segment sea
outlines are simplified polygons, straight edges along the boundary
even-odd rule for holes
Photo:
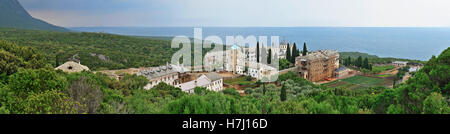
[[[450,47],[450,27],[195,27],[196,28],[202,28],[203,39],[209,36],[220,36],[225,43],[226,36],[241,36],[245,37],[250,36],[267,36],[270,42],[270,36],[279,36],[280,40],[292,43],[296,43],[301,50],[305,41],[309,51],[325,49],[330,49],[337,50],[341,52],[361,52],[382,57],[391,57],[426,61],[430,59],[432,55],[438,55],[444,50]],[[83,32],[100,32],[132,36],[170,37],[181,36],[194,37],[194,27],[74,27],[71,30]]]

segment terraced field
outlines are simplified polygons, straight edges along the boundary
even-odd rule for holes
[[[392,76],[376,77],[359,76],[356,76],[348,78],[340,80],[339,80],[324,84],[322,85],[332,88],[346,88],[354,90],[361,89],[369,88],[372,87],[383,86],[388,87],[392,85],[392,80],[389,78]]]

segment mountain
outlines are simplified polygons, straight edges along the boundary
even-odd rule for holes
[[[0,0],[0,27],[6,27],[22,29],[32,29],[39,30],[60,31],[69,31],[67,29],[53,25],[41,20],[32,17],[22,6],[17,0]]]

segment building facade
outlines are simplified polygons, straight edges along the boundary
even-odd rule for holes
[[[303,78],[310,81],[315,82],[331,78],[332,77],[335,70],[339,68],[339,55],[338,51],[330,50],[320,50],[316,52],[309,53],[305,56],[300,56],[296,58],[296,65],[298,68],[298,75]]]
[[[343,66],[339,67],[339,68],[335,70],[334,75],[334,77],[338,78],[342,78],[348,76],[351,72],[351,70],[344,66]]]
[[[397,67],[402,67],[407,66],[408,62],[402,61],[396,61],[392,62],[393,65]]]
[[[240,47],[235,45],[231,47],[232,48],[222,52],[214,51],[216,52],[208,52],[205,56],[205,69],[210,72],[214,67],[216,71],[220,71],[233,72],[234,74],[250,76],[257,79],[261,79],[265,77],[269,77],[274,74],[278,73],[278,68],[269,66],[270,65],[259,63],[257,62],[256,53],[256,47]],[[276,52],[282,50],[279,48],[270,48],[273,52],[271,56],[275,58],[278,53]],[[269,48],[264,48],[266,49],[260,49],[267,52]]]
[[[181,65],[171,65],[167,64],[166,66],[162,66],[149,68],[141,68],[136,74],[136,75],[141,76],[145,76],[149,81],[149,83],[143,88],[147,90],[148,90],[152,88],[162,82],[166,83],[166,84],[174,86],[180,84],[179,74],[184,72],[188,70],[189,69],[185,68]]]
[[[183,91],[189,93],[194,93],[195,86],[196,87],[204,87],[208,90],[218,92],[222,90],[223,90],[223,78],[219,74],[212,72],[214,73],[203,74],[195,80],[184,83],[179,84],[174,87],[176,87],[180,88]]]

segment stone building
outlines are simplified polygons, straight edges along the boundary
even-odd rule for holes
[[[182,91],[189,93],[194,93],[195,86],[196,87],[204,87],[208,90],[217,92],[223,90],[223,80],[222,76],[218,74],[213,72],[214,73],[203,74],[195,80],[180,84],[175,86],[176,87],[178,87],[182,89]]]
[[[269,65],[260,63],[252,62],[249,63],[248,71],[247,75],[260,80],[266,78],[268,79],[273,76],[278,74],[278,69]]]
[[[211,71],[210,67],[211,68],[216,68],[215,71],[220,71],[233,72],[234,74],[251,76],[257,79],[261,79],[265,77],[269,77],[274,74],[278,73],[278,68],[272,67],[268,65],[260,63],[257,63],[256,54],[256,47],[241,47],[234,45],[229,49],[224,51],[218,52],[219,51],[212,52],[208,52],[205,56],[205,67],[206,71]],[[279,48],[270,48],[274,51],[273,55],[278,54]],[[268,50],[268,48],[260,50]],[[271,57],[276,57],[275,55]],[[248,69],[246,73],[246,68]]]
[[[181,83],[179,79],[179,74],[182,73],[183,73],[189,69],[185,68],[181,65],[171,65],[167,64],[166,66],[162,66],[149,68],[143,68],[139,70],[140,71],[135,74],[139,76],[141,75],[144,76],[148,79],[149,79],[149,84],[148,84],[143,88],[148,90],[160,83],[163,82],[169,85],[173,85],[171,86],[177,85]]]
[[[70,73],[75,72],[80,72],[84,70],[87,71],[89,71],[89,68],[87,66],[81,65],[78,61],[78,63],[73,61],[69,61],[55,68],[55,70],[62,70],[62,71]]]
[[[288,47],[287,47],[289,43],[285,41],[281,41],[283,42],[280,42],[279,47],[278,49],[274,48],[273,47],[274,51],[272,52],[278,52],[279,55],[277,56],[282,59],[286,59],[286,55],[287,53]],[[291,52],[292,55],[293,44],[290,44],[290,48],[289,49]]]
[[[335,70],[334,75],[336,78],[342,78],[349,75],[351,72],[351,70],[344,66],[343,66],[339,67],[339,68]]]
[[[402,67],[407,66],[408,62],[402,61],[396,61],[392,62],[393,65],[397,67]]]
[[[339,68],[339,55],[338,51],[330,50],[320,50],[316,52],[309,53],[305,56],[300,56],[296,58],[296,65],[298,68],[298,72],[299,76],[313,82],[315,82],[327,79],[333,77],[333,74],[335,70]]]

